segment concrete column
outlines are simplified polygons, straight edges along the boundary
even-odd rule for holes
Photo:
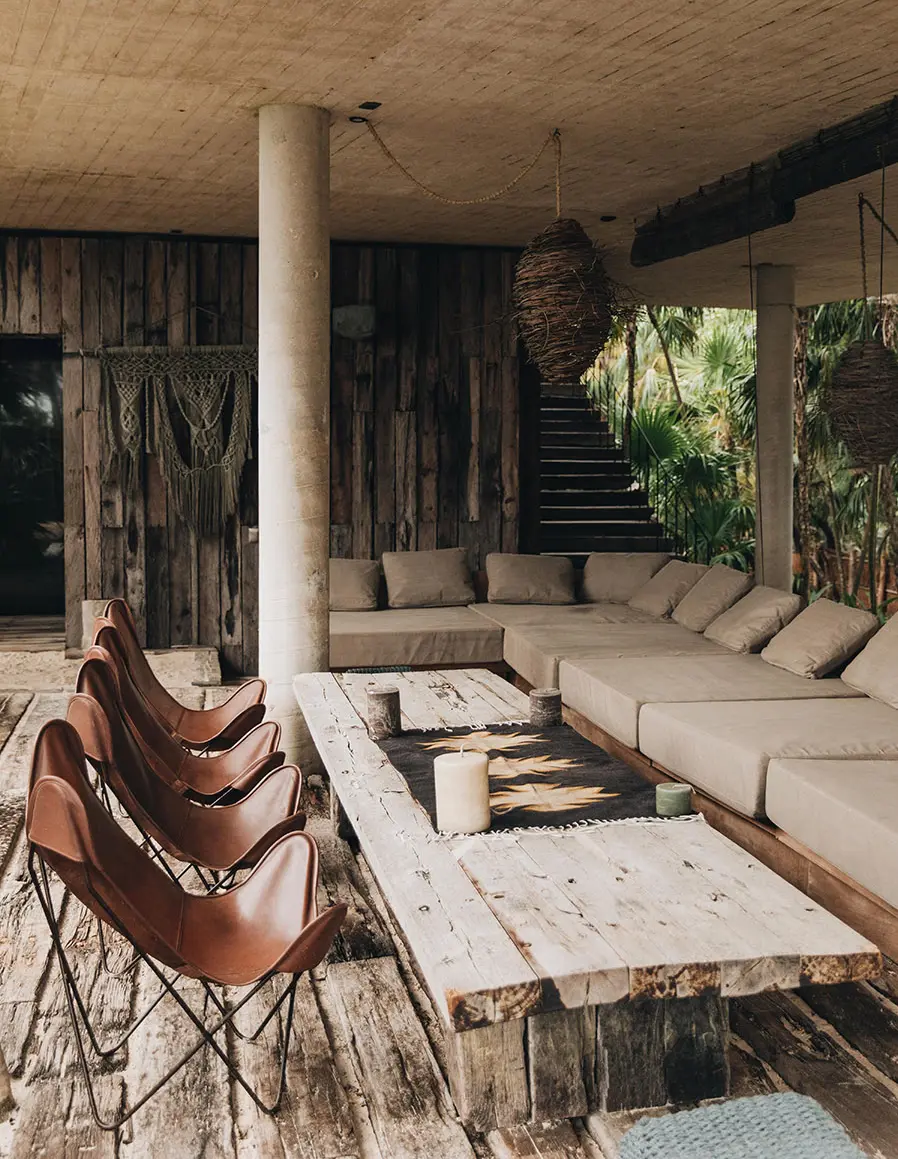
[[[792,589],[793,516],[793,387],[795,276],[793,267],[760,265],[757,270],[757,508],[756,517],[758,582],[787,591]]]
[[[310,106],[270,105],[259,110],[259,672],[268,682],[268,713],[282,725],[282,747],[290,760],[311,764],[314,752],[292,691],[292,677],[299,672],[328,670],[329,446],[329,333],[330,329],[329,244],[329,112]]]

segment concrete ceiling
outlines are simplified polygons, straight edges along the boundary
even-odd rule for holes
[[[335,238],[522,245],[554,215],[554,178],[550,153],[505,200],[457,209],[425,198],[389,165],[363,127],[347,120],[364,99],[383,102],[373,117],[387,142],[417,177],[453,197],[476,197],[507,182],[555,124],[564,138],[564,207],[604,246],[615,274],[654,302],[748,304],[747,244],[740,242],[638,272],[627,261],[633,226],[662,205],[736,168],[895,95],[898,6],[893,0],[469,0],[76,0],[4,0],[0,7],[0,227],[251,235],[257,231],[257,108],[267,102],[309,102],[332,109],[332,219]],[[857,189],[878,198],[879,175],[799,201],[794,223],[755,237],[754,259],[796,264],[800,300],[819,301],[859,294],[856,211]],[[886,288],[898,292],[898,247],[888,242]],[[898,174],[890,174],[887,212],[898,226]]]

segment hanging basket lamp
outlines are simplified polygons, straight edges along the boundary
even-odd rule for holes
[[[867,333],[848,347],[834,370],[826,399],[827,411],[836,433],[843,441],[857,466],[869,472],[889,462],[898,450],[898,357],[882,341],[883,289],[883,252],[886,225],[884,216],[885,174],[883,169],[883,204],[879,214],[862,193],[858,196],[859,235],[863,301],[868,303],[867,264],[864,211],[867,206],[880,223],[880,281],[879,304],[880,320],[877,333]]]
[[[531,359],[538,366],[545,385],[566,388],[576,385],[583,373],[591,367],[610,336],[616,303],[615,287],[594,244],[576,220],[559,217],[528,244],[517,264],[513,292],[513,299],[518,327]]]
[[[867,469],[889,462],[898,451],[898,360],[892,350],[886,348],[878,337],[850,344],[834,371],[828,397],[828,411],[836,432],[846,445],[857,466]]]

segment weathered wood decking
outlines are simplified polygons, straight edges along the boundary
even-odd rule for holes
[[[201,1054],[117,1136],[100,1133],[90,1121],[48,936],[25,872],[21,829],[30,744],[43,721],[64,711],[66,695],[0,694],[0,830],[0,1039],[12,1072],[19,1107],[12,1125],[0,1128],[0,1156],[93,1157],[195,1159],[537,1159],[613,1159],[616,1140],[633,1117],[589,1118],[568,1123],[521,1127],[484,1136],[468,1135],[460,1126],[448,1096],[438,1021],[364,861],[331,835],[325,789],[309,787],[310,827],[321,842],[324,892],[350,902],[350,916],[327,965],[300,986],[287,1101],[276,1120],[258,1114],[210,1053]],[[797,994],[771,994],[732,1001],[730,1056],[735,1096],[792,1088],[814,1096],[842,1122],[870,1156],[898,1156],[898,969],[890,969],[881,983],[803,989]],[[115,979],[98,969],[94,926],[71,900],[64,905],[63,927],[91,1006],[108,1035],[120,1028],[150,990],[147,979]],[[184,1019],[165,1005],[138,1033],[122,1060],[100,1083],[105,1108],[111,1109],[152,1082],[176,1056],[186,1040]],[[271,1040],[240,1055],[255,1075],[269,1077],[276,1046]],[[192,688],[190,696],[198,706],[216,693]]]

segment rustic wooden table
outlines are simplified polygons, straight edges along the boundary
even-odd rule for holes
[[[369,683],[399,685],[404,728],[431,728],[523,721],[528,714],[528,699],[505,680],[483,669],[381,675],[309,674],[295,677],[294,690],[331,781],[332,799],[355,834],[445,1024],[451,1089],[462,1120],[474,1130],[582,1115],[589,1112],[690,1102],[727,1094],[727,998],[812,983],[835,983],[874,977],[882,966],[877,948],[700,820],[659,824],[623,824],[452,839],[440,837],[380,748],[369,738],[364,718]]]

